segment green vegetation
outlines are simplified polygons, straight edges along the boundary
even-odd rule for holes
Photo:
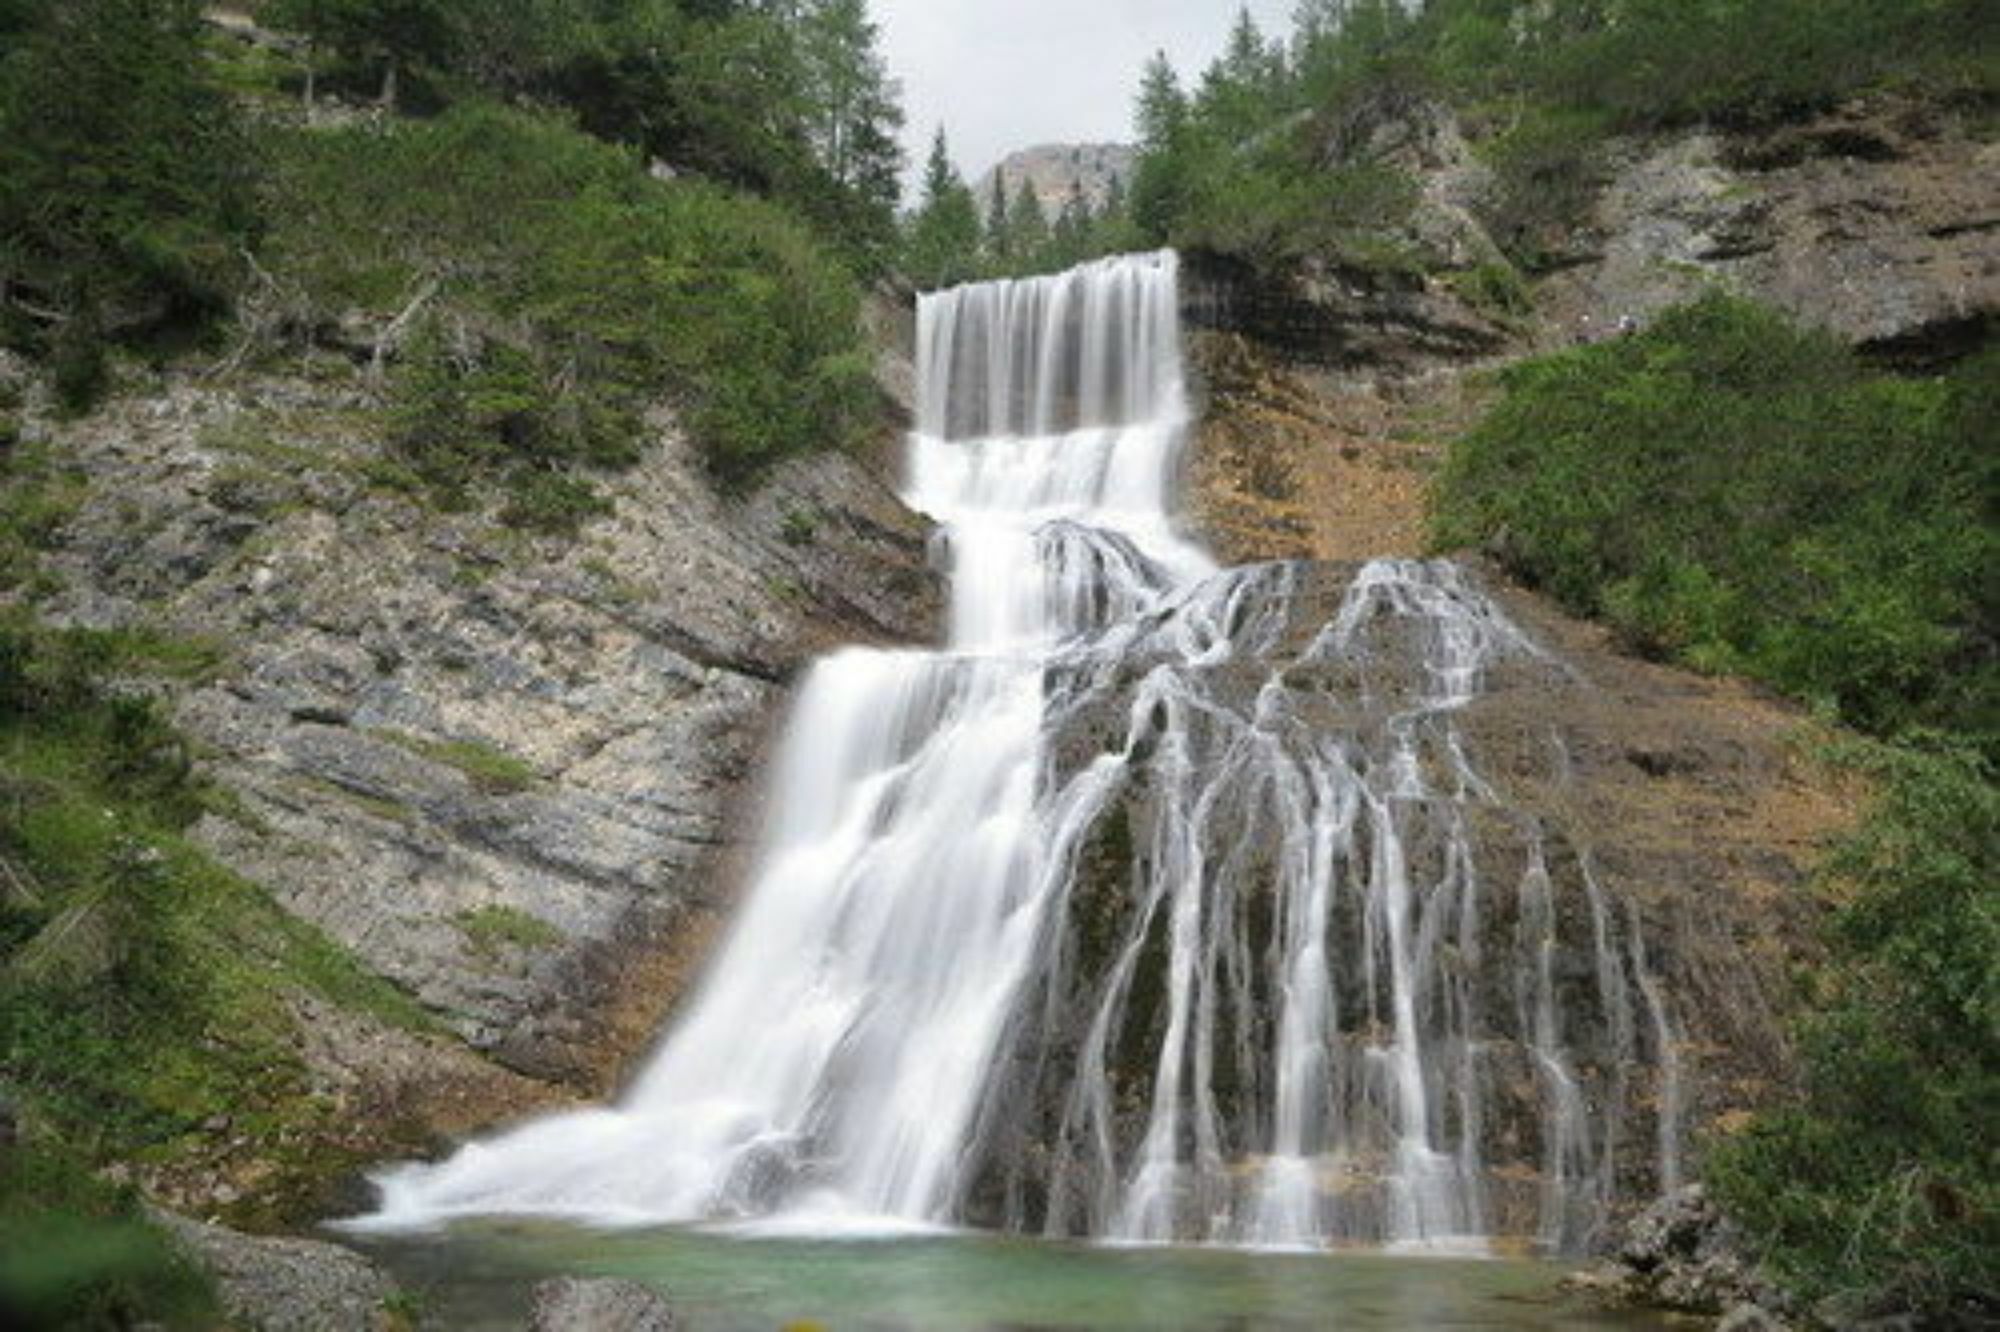
[[[1830,923],[1836,964],[1799,1036],[1806,1076],[1802,1094],[1712,1150],[1705,1173],[1720,1200],[1760,1243],[1766,1261],[1794,1288],[1845,1323],[1881,1313],[1917,1312],[1932,1326],[1983,1326],[2000,1313],[2000,1156],[1991,1131],[2000,1098],[2000,926],[2000,786],[1990,765],[1968,749],[1931,740],[1918,746],[1861,753],[1884,795],[1870,819],[1828,864],[1824,878],[1843,898]]]
[[[1354,121],[1356,108],[1381,88],[1400,85],[1401,72],[1379,52],[1375,9],[1361,4],[1336,25],[1313,27],[1308,11],[1293,58],[1280,43],[1267,41],[1245,11],[1240,14],[1224,53],[1188,94],[1164,57],[1157,57],[1145,73],[1136,107],[1142,154],[1132,188],[1132,218],[1147,240],[1229,256],[1268,270],[1320,257],[1362,270],[1406,268],[1410,262],[1390,236],[1414,203],[1414,188],[1402,173],[1367,154]]]
[[[533,767],[517,757],[483,742],[467,740],[434,740],[393,731],[380,731],[380,736],[421,756],[456,769],[466,776],[482,792],[495,795],[513,794],[531,788],[539,778]]]
[[[540,528],[568,529],[595,509],[578,469],[617,467],[636,457],[644,410],[663,385],[675,389],[718,477],[741,482],[781,455],[854,440],[874,409],[855,278],[810,233],[775,206],[706,184],[649,179],[634,156],[546,118],[472,103],[432,121],[334,131],[286,131],[271,135],[266,266],[291,291],[307,328],[328,324],[353,307],[376,311],[389,327],[382,355],[391,359],[392,443],[420,476],[448,499],[488,471],[508,476],[514,520]]]
[[[217,1149],[207,1125],[229,1123],[234,1159],[262,1158],[279,1166],[266,1206],[297,1205],[346,1160],[329,1160],[311,1147],[315,1125],[333,1111],[309,1087],[287,1000],[302,993],[413,1031],[430,1025],[410,999],[362,969],[331,940],[204,856],[184,832],[205,810],[225,808],[194,772],[187,745],[145,698],[110,683],[134,672],[181,669],[202,651],[167,652],[147,636],[53,633],[11,611],[0,619],[0,1076],[25,1123],[28,1162],[48,1158],[84,1169],[120,1161],[130,1170],[170,1169]],[[8,1213],[69,1205],[58,1195],[35,1201],[36,1166],[8,1167]]]
[[[561,942],[563,936],[555,927],[525,912],[503,905],[491,905],[462,913],[457,919],[459,926],[475,949],[489,958],[497,956],[505,949],[536,950],[551,947]]]
[[[1477,543],[1575,609],[1606,619],[1631,646],[1704,669],[1748,674],[1897,744],[1852,743],[1881,796],[1862,828],[1827,864],[1822,880],[1836,892],[1830,966],[1817,975],[1799,1035],[1805,1081],[1797,1096],[1714,1146],[1705,1175],[1782,1281],[1848,1319],[1899,1309],[1947,1322],[1990,1317],[2000,1264],[2000,1177],[1989,1125],[2000,1087],[2000,789],[1991,765],[2000,735],[2000,670],[1991,597],[2000,562],[1993,441],[2000,429],[2000,364],[1990,352],[1944,378],[1911,381],[1870,372],[1844,346],[1744,302],[1715,294],[1664,316],[1646,333],[1518,364],[1500,373],[1505,397],[1453,450],[1437,496],[1438,537],[1447,545]]]
[[[194,0],[15,0],[0,16],[0,343],[34,357],[72,408],[88,407],[108,385],[107,351],[121,346],[162,356],[237,319],[240,350],[274,353],[366,328],[377,335],[366,376],[391,399],[393,444],[438,499],[466,502],[487,474],[505,481],[509,525],[568,533],[603,507],[586,474],[631,461],[643,410],[674,398],[724,481],[743,482],[783,454],[851,440],[875,411],[858,324],[859,274],[880,271],[894,251],[899,116],[861,0],[808,0],[783,6],[664,0],[605,7],[516,0],[272,0],[258,18],[308,35],[303,58],[280,56],[206,33]],[[306,101],[360,90],[434,114],[322,132],[285,110],[286,83]],[[262,102],[253,123],[236,109],[239,94]]]
[[[1574,219],[1595,190],[1607,135],[1695,123],[1750,126],[1822,110],[1855,93],[1885,87],[1921,87],[1927,96],[1992,101],[2000,85],[2000,53],[1982,0],[1429,0],[1302,0],[1289,41],[1271,41],[1241,12],[1222,56],[1189,87],[1162,56],[1146,68],[1138,94],[1137,125],[1142,154],[1131,190],[1130,226],[1113,244],[1168,244],[1231,258],[1268,272],[1328,261],[1357,272],[1402,272],[1419,262],[1399,236],[1411,202],[1409,183],[1385,160],[1392,146],[1407,142],[1410,111],[1428,101],[1454,110],[1497,175],[1485,222],[1516,263],[1535,268],[1548,257],[1550,235]]]
[[[240,250],[256,233],[248,152],[230,100],[203,79],[197,3],[187,0],[18,0],[0,13],[0,343],[46,359],[61,399],[74,409],[90,405],[105,388],[107,343],[145,341],[201,329],[225,313],[244,268]]]
[[[14,441],[0,447],[0,593],[36,588],[41,553],[82,502],[87,488],[82,478],[62,466],[53,451],[45,444],[32,445]]]
[[[978,201],[951,159],[943,129],[938,130],[928,159],[920,203],[904,224],[900,268],[921,289],[943,288],[969,281],[1022,276],[1061,271],[1102,255],[1138,248],[1144,242],[1132,227],[1122,183],[1114,179],[1107,198],[1098,206],[1076,187],[1054,219],[1049,218],[1039,197],[1025,178],[1010,195],[1004,173],[996,172],[983,217]]]
[[[635,0],[615,5],[519,0],[272,0],[263,7],[264,21],[306,33],[314,42],[311,74],[318,85],[429,111],[456,101],[495,98],[565,109],[590,134],[709,179],[777,198],[837,242],[847,257],[870,272],[886,263],[893,247],[901,116],[862,0],[789,0],[784,5],[723,0]]]
[[[70,1328],[80,1332],[114,1332],[140,1325],[165,1328],[170,1332],[202,1332],[220,1325],[221,1313],[209,1284],[144,1217],[135,1194],[94,1180],[84,1164],[51,1147],[12,1153],[0,1173],[0,1314],[12,1328]]]
[[[1663,316],[1647,333],[1526,362],[1503,371],[1504,401],[1454,449],[1440,487],[1438,534],[1445,545],[1484,545],[1516,572],[1578,611],[1606,618],[1633,647],[1709,670],[1745,673],[1881,736],[1928,724],[1991,737],[2000,727],[1990,587],[2000,563],[2000,541],[1991,522],[2000,366],[1989,354],[1944,380],[1912,381],[1870,373],[1833,338],[1794,329],[1774,314],[1719,294]]]

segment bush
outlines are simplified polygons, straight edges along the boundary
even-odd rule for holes
[[[37,1144],[10,1152],[0,1175],[0,1318],[16,1328],[63,1328],[78,1332],[114,1332],[139,1325],[194,1332],[219,1326],[221,1311],[206,1279],[144,1217],[135,1198],[92,1178],[85,1165],[57,1150]]]
[[[626,465],[635,457],[646,404],[668,394],[686,405],[689,424],[717,476],[743,482],[783,455],[855,440],[875,405],[859,316],[860,287],[845,265],[777,207],[704,184],[649,179],[636,157],[544,117],[470,104],[434,121],[374,130],[281,133],[274,143],[268,264],[327,323],[356,306],[381,318],[409,314],[393,385],[395,442],[419,473],[448,494],[484,472],[532,478],[534,497],[515,487],[519,510],[561,517],[587,509],[576,479],[559,495],[544,480],[550,471]]]
[[[1851,1322],[1878,1312],[1916,1311],[1940,1325],[1978,1325],[2000,1313],[2000,1182],[1991,1132],[1993,1108],[2000,1098],[2000,917],[1992,894],[2000,872],[2000,788],[1989,765],[1967,749],[1934,741],[1861,756],[1883,787],[1882,801],[1861,829],[1829,862],[1823,877],[1843,901],[1830,922],[1834,964],[1821,1005],[1798,1033],[1806,1083],[1797,1099],[1715,1146],[1704,1173],[1720,1200],[1747,1229],[1773,1271],[1811,1301],[1831,1300],[1836,1318]]]
[[[1485,544],[1515,571],[1576,610],[1606,617],[1632,647],[1708,669],[1743,671],[1881,735],[1924,723],[1995,733],[1995,637],[1983,591],[1996,571],[1996,539],[1986,508],[1994,491],[1992,355],[1966,366],[1950,380],[1914,381],[1871,375],[1831,337],[1800,331],[1764,309],[1717,294],[1665,315],[1645,334],[1521,363],[1503,372],[1504,400],[1454,448],[1437,494],[1436,535],[1446,545]]]
[[[239,250],[255,233],[250,159],[230,101],[204,79],[198,5],[188,0],[31,0],[16,11],[0,62],[0,306],[11,314],[0,326],[11,342],[54,361],[59,396],[73,408],[89,404],[105,387],[105,341],[202,325],[227,309],[242,266]]]

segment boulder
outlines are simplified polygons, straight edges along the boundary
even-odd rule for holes
[[[562,1278],[541,1283],[535,1288],[531,1332],[674,1332],[681,1324],[666,1301],[653,1289],[635,1282],[612,1279]]]
[[[359,1253],[329,1242],[294,1238],[259,1238],[155,1209],[151,1217],[189,1258],[212,1278],[232,1323],[252,1332],[386,1332],[392,1325],[388,1310],[398,1288],[384,1272]]]

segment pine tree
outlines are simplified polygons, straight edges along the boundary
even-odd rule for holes
[[[1141,155],[1131,188],[1130,216],[1139,234],[1149,244],[1166,244],[1175,238],[1177,225],[1187,210],[1193,182],[1188,101],[1175,71],[1162,51],[1149,62],[1142,81],[1136,116]]]
[[[54,358],[58,388],[74,403],[86,402],[99,386],[105,339],[197,325],[223,310],[242,271],[241,248],[254,234],[256,213],[249,153],[231,100],[206,81],[199,11],[195,0],[47,0],[12,17],[15,29],[0,52],[0,338]]]
[[[1008,199],[1004,169],[995,167],[984,222],[985,241],[988,254],[997,262],[1005,260],[1008,243]]]
[[[1080,179],[1075,180],[1053,226],[1049,252],[1049,267],[1068,268],[1090,257],[1095,219],[1089,199]]]
[[[1186,126],[1188,104],[1177,73],[1162,50],[1154,55],[1145,69],[1137,104],[1137,130],[1142,153],[1149,155],[1168,151],[1174,147]]]
[[[868,258],[881,258],[893,236],[902,160],[898,138],[903,122],[898,91],[879,53],[879,29],[868,17],[866,0],[802,0],[796,27],[803,76],[807,136],[817,161],[840,196],[846,231]]]
[[[1038,265],[1050,239],[1049,225],[1045,212],[1031,181],[1024,177],[1007,211],[1006,232],[1008,254],[1017,266],[1025,268]]]
[[[921,288],[946,287],[973,277],[978,267],[981,230],[975,198],[951,159],[944,129],[937,129],[925,171],[922,203],[906,227],[903,264],[906,275]]]

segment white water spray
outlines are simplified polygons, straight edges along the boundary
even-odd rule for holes
[[[1306,622],[1294,566],[1220,571],[1171,521],[1178,457],[1187,428],[1174,255],[1107,260],[1055,278],[976,285],[924,298],[919,319],[920,418],[910,444],[908,501],[938,520],[953,590],[944,651],[843,651],[817,665],[800,691],[780,760],[767,848],[746,900],[701,989],[620,1106],[554,1117],[383,1176],[380,1226],[414,1226],[471,1214],[553,1214],[606,1223],[734,1222],[764,1231],[833,1234],[977,1223],[1132,1241],[1475,1243],[1491,1227],[1484,1134],[1497,1081],[1481,967],[1514,967],[1523,1084],[1541,1087],[1542,1235],[1563,1244],[1608,1205],[1616,1124],[1593,1120],[1572,1071],[1552,969],[1560,920],[1536,832],[1513,956],[1497,956],[1470,827],[1500,805],[1468,761],[1455,721],[1493,669],[1545,659],[1452,565],[1388,561],[1366,565],[1322,622]],[[1634,932],[1626,943],[1593,886],[1586,944],[1621,1053],[1634,1046],[1630,970],[1667,1058],[1667,1018]]]

